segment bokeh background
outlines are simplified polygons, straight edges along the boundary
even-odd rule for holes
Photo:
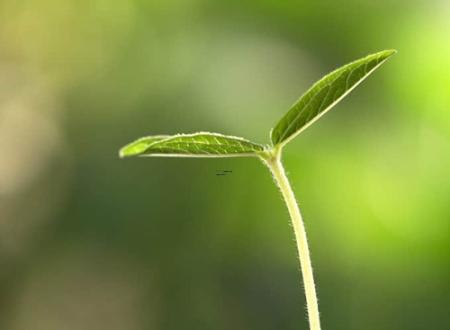
[[[444,0],[404,1],[340,1],[77,0],[1,0],[0,13],[0,328],[5,330],[116,329],[140,330],[307,329],[304,301],[294,243],[287,212],[267,170],[255,159],[196,160],[192,159],[117,159],[118,147],[142,135],[207,130],[246,137],[267,144],[269,129],[311,83],[340,65],[381,49],[396,48],[400,52],[334,109],[286,148],[284,159],[304,214],[310,240],[324,329],[353,330],[448,329],[450,180],[450,2]],[[218,169],[231,169],[232,175],[215,176]]]

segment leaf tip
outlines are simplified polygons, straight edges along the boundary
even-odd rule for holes
[[[397,53],[398,51],[395,49],[387,49],[389,50],[385,50],[381,52],[380,52],[384,58],[387,58]]]
[[[120,159],[122,159],[130,156],[130,154],[128,150],[128,146],[129,145],[125,146],[119,149],[118,155]]]
[[[124,158],[126,157],[126,151],[125,153],[124,148],[121,148],[118,153],[119,158],[123,159]]]
[[[123,159],[127,157],[136,156],[142,153],[147,149],[148,146],[149,145],[145,143],[144,139],[139,139],[122,147],[119,151],[119,158]]]

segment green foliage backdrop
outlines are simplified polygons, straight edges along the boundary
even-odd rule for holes
[[[0,261],[0,328],[8,330],[39,329],[152,329],[157,330],[202,329],[307,329],[293,237],[285,209],[267,171],[256,159],[118,159],[117,148],[139,136],[215,130],[228,135],[242,135],[253,141],[269,141],[268,130],[313,81],[341,65],[381,49],[397,48],[398,54],[379,72],[285,149],[285,160],[295,190],[299,198],[310,238],[324,329],[411,330],[445,328],[448,323],[448,221],[450,217],[450,44],[450,5],[445,1],[288,1],[128,0],[106,1],[5,0],[0,2]],[[216,176],[218,170],[233,170],[226,175]]]

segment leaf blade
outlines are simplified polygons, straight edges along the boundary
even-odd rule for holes
[[[165,135],[157,136],[152,136],[141,138],[123,147],[119,152],[120,158],[135,156],[183,157],[207,157],[211,158],[226,157],[236,157],[255,156],[264,151],[264,147],[260,145],[239,137],[224,135],[217,133],[199,132],[191,134],[180,134],[169,136]]]
[[[391,56],[397,52],[394,50],[387,50],[372,54],[347,64],[333,71],[322,78],[318,81],[299,98],[285,115],[279,121],[271,132],[271,140],[274,145],[282,144],[286,144],[323,115],[347,95]]]

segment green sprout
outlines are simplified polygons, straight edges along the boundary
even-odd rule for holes
[[[385,50],[365,57],[343,66],[325,76],[304,93],[285,115],[280,119],[270,133],[271,144],[267,146],[252,142],[243,138],[215,133],[201,132],[191,134],[161,135],[143,137],[123,147],[119,153],[120,157],[143,156],[178,157],[200,157],[209,158],[232,157],[257,157],[268,167],[273,176],[275,183],[279,188],[288,209],[294,230],[304,286],[310,330],[320,330],[320,322],[316,290],[305,228],[297,202],[281,161],[283,147],[333,107],[390,57],[395,54],[396,50]]]

